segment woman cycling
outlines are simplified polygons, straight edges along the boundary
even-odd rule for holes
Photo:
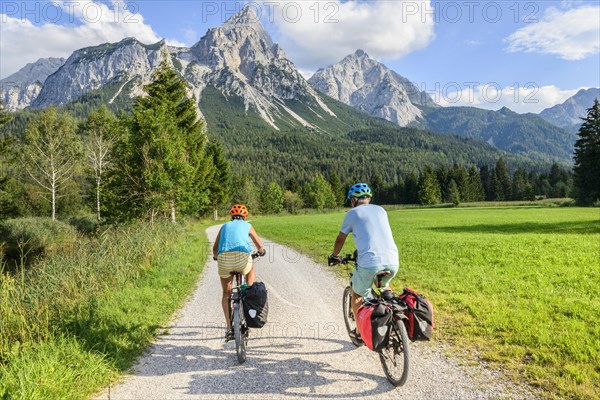
[[[233,272],[240,272],[245,275],[247,284],[252,285],[255,279],[255,273],[251,254],[252,250],[252,244],[250,240],[256,245],[259,255],[263,256],[266,252],[262,242],[252,226],[245,220],[248,215],[248,210],[246,206],[242,204],[234,204],[229,212],[232,218],[230,222],[225,223],[220,230],[213,247],[213,259],[218,261],[218,271],[220,278],[222,289],[222,305],[227,327],[225,335],[226,341],[233,339],[233,333],[230,321],[229,310],[229,298],[232,286]]]

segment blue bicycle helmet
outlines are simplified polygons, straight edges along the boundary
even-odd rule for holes
[[[358,183],[354,185],[353,185],[348,192],[347,196],[347,200],[353,197],[357,198],[366,197],[364,196],[373,197],[373,195],[372,191],[369,186],[365,183]]]

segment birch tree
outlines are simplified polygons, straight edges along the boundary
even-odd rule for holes
[[[26,127],[24,138],[24,148],[23,152],[25,169],[30,178],[44,191],[48,193],[51,204],[51,219],[56,220],[56,203],[64,186],[72,177],[77,168],[81,151],[81,141],[76,132],[76,125],[74,119],[65,112],[60,112],[53,108],[49,108],[43,112]]]
[[[101,219],[101,192],[106,171],[111,166],[111,159],[110,155],[115,141],[115,133],[117,121],[115,117],[105,106],[101,106],[99,109],[90,114],[82,127],[82,131],[84,138],[84,149],[88,163],[94,174],[96,217],[99,222]]]

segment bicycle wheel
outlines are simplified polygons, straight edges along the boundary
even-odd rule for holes
[[[234,303],[233,310],[233,326],[236,348],[237,356],[239,363],[244,363],[246,359],[246,344],[247,336],[243,330],[243,311],[241,307],[241,303]]]
[[[383,349],[379,353],[380,360],[387,378],[390,383],[397,387],[404,385],[408,378],[409,364],[409,355],[408,338],[405,326],[402,320],[397,320],[392,323],[392,328],[388,345]]]
[[[352,286],[347,286],[344,291],[343,298],[343,309],[344,321],[350,338],[353,344],[358,347],[362,345],[362,343],[357,341],[350,333],[356,329],[356,320],[352,310]]]

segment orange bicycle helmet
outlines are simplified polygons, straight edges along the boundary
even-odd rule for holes
[[[234,204],[231,208],[229,212],[230,216],[240,216],[244,218],[248,217],[248,210],[246,206],[242,204]]]

